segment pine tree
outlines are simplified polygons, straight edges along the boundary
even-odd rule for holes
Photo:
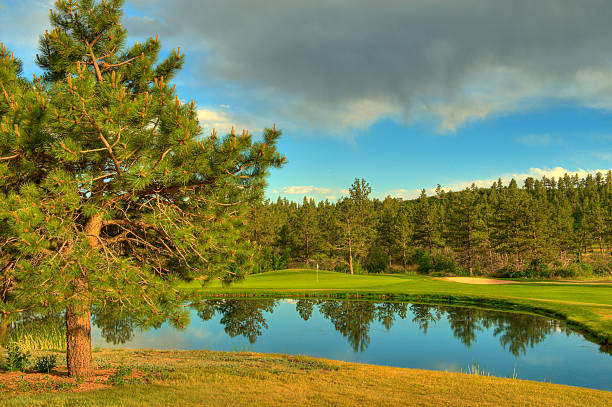
[[[369,246],[374,234],[374,229],[372,225],[373,214],[372,209],[372,202],[369,197],[371,190],[371,186],[363,179],[356,179],[349,189],[350,196],[344,199],[340,204],[342,215],[343,226],[345,231],[347,255],[350,274],[354,274],[354,261],[363,259],[368,250]]]
[[[394,241],[398,251],[401,253],[402,265],[405,272],[407,270],[408,258],[408,252],[414,240],[415,222],[414,205],[407,203],[401,203],[395,219],[392,232],[394,236]]]
[[[44,118],[46,100],[44,100],[40,89],[35,88],[27,81],[22,78],[22,62],[13,55],[4,45],[0,42],[0,273],[0,306],[6,306],[15,285],[15,278],[16,254],[11,248],[17,237],[3,227],[2,217],[4,212],[2,207],[4,199],[9,191],[20,187],[21,179],[26,177],[36,170],[33,163],[19,160],[25,150],[31,153],[37,148],[37,141],[34,137]],[[8,319],[4,312],[0,324],[0,335],[4,334],[8,326]]]
[[[310,263],[313,256],[318,250],[320,237],[316,215],[316,205],[314,200],[304,197],[303,203],[292,215],[290,221],[292,248],[291,252],[294,259],[298,258],[306,264],[306,267],[310,267]]]
[[[397,236],[394,229],[395,222],[396,222],[399,209],[399,203],[394,199],[389,196],[383,201],[382,206],[376,227],[376,244],[385,250],[387,257],[387,265],[390,270],[392,263],[393,251],[397,245],[396,242]]]
[[[450,202],[447,227],[447,243],[461,254],[462,262],[472,276],[476,256],[485,239],[486,234],[485,229],[485,225],[482,219],[481,208],[477,188],[472,184],[472,189],[468,188],[459,194],[453,195],[454,199]]]
[[[43,313],[65,311],[67,334],[67,362],[70,375],[87,375],[91,369],[90,312],[115,308],[120,313],[134,312],[139,325],[150,325],[169,319],[180,326],[186,319],[183,294],[174,288],[175,280],[220,278],[231,281],[252,269],[254,248],[251,241],[239,239],[248,202],[261,197],[268,167],[281,165],[283,160],[274,147],[281,132],[266,128],[261,142],[254,142],[249,134],[203,137],[196,116],[195,103],[182,103],[170,82],[185,60],[179,48],[158,64],[160,44],[157,38],[125,47],[127,32],[120,24],[123,0],[58,0],[50,18],[53,30],[41,37],[38,63],[45,73],[25,90],[16,85],[20,80],[14,62],[4,53],[0,59],[0,124],[0,177],[3,181],[0,196],[0,234],[14,271],[14,285],[9,301],[1,305],[4,318],[11,318],[24,310]]]
[[[416,216],[415,218],[416,224],[414,236],[415,242],[418,246],[428,249],[429,254],[432,254],[433,249],[440,246],[440,224],[439,220],[440,216],[439,211],[439,207],[437,203],[430,203],[430,201],[427,197],[425,190],[423,189],[419,198],[416,210]]]
[[[337,264],[344,262],[343,252],[345,239],[343,227],[344,223],[337,205],[333,204],[326,200],[317,207],[318,226],[321,236],[321,241],[323,258],[328,260],[327,267],[333,270]]]

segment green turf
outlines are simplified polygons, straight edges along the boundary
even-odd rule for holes
[[[530,311],[555,317],[565,320],[573,327],[582,331],[603,345],[610,345],[612,341],[612,284],[593,285],[573,284],[555,284],[529,283],[497,285],[474,285],[441,280],[429,277],[402,275],[351,275],[325,271],[301,270],[285,270],[252,275],[245,280],[224,288],[219,281],[203,287],[197,282],[183,285],[182,288],[194,289],[208,295],[291,296],[323,296],[334,295],[339,297],[388,298],[411,300],[420,299],[426,302],[439,302]]]
[[[247,353],[197,351],[105,350],[94,354],[94,362],[100,370],[97,376],[87,378],[79,385],[75,379],[64,377],[65,367],[59,368],[49,375],[25,374],[28,385],[8,381],[0,391],[0,405],[17,407],[44,406],[231,406],[331,406],[376,407],[405,405],[416,406],[577,406],[611,406],[612,392],[515,379],[490,377],[484,372],[470,374],[420,370],[350,363],[299,356]],[[132,368],[135,375],[125,378],[125,384],[110,382],[105,376],[117,371],[119,366]],[[58,389],[59,382],[66,384]]]

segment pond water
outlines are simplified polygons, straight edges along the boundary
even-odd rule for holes
[[[191,323],[182,331],[165,324],[158,329],[143,331],[133,327],[128,321],[119,321],[103,328],[95,327],[92,333],[93,346],[131,348],[180,349],[199,349],[298,354],[355,362],[411,368],[466,372],[475,366],[491,375],[549,382],[608,390],[612,390],[612,356],[599,351],[599,346],[586,340],[579,334],[570,331],[560,322],[539,316],[464,308],[403,303],[379,303],[359,301],[289,300],[249,300],[224,299],[204,301],[191,309]]]

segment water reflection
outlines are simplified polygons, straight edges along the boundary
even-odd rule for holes
[[[370,332],[373,322],[378,321],[388,332],[396,321],[406,319],[410,310],[412,321],[426,334],[430,324],[435,324],[443,318],[447,320],[455,338],[469,348],[476,342],[480,332],[492,328],[502,347],[516,356],[526,353],[527,348],[532,348],[545,339],[547,335],[556,330],[570,333],[559,322],[532,315],[489,311],[476,309],[401,303],[377,303],[362,301],[311,300],[303,299],[295,301],[296,313],[305,321],[310,319],[315,309],[343,335],[355,352],[364,352],[370,344]],[[264,314],[274,312],[277,300],[256,300],[223,299],[204,301],[194,306],[198,316],[206,322],[219,313],[226,333],[232,337],[243,335],[252,345],[268,326]]]
[[[241,335],[247,338],[251,344],[255,343],[258,336],[262,335],[264,329],[268,328],[263,312],[272,312],[276,305],[276,300],[209,300],[193,306],[196,310],[198,315],[202,320],[207,321],[213,318],[216,313],[222,314],[220,322],[224,325],[226,333],[231,337]]]
[[[536,346],[554,331],[570,333],[562,324],[556,321],[533,315],[490,311],[476,309],[403,303],[330,300],[319,300],[301,299],[294,302],[296,312],[302,320],[308,321],[315,311],[331,323],[335,330],[341,333],[355,352],[364,352],[371,343],[370,333],[374,322],[378,321],[388,332],[397,321],[409,318],[426,335],[429,328],[445,318],[454,337],[468,348],[477,342],[479,334],[486,330],[491,331],[494,337],[498,339],[501,346],[515,356],[525,355],[528,349]],[[218,314],[224,330],[230,337],[242,336],[248,339],[250,344],[254,344],[268,327],[266,316],[271,316],[279,301],[274,299],[254,300],[232,299],[220,299],[216,300],[206,300],[191,306],[202,321],[209,321]],[[138,316],[122,313],[115,308],[95,309],[92,320],[107,343],[115,345],[127,343],[133,340],[135,331],[161,327],[165,320],[152,321],[147,319],[147,328],[143,328],[143,320]],[[40,331],[44,324],[51,324],[63,329],[63,319],[60,314],[53,318],[49,317],[23,320],[20,326],[21,328],[34,324]],[[189,322],[187,315],[183,320],[186,326]]]

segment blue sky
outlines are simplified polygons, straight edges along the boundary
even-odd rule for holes
[[[420,188],[433,189],[439,184],[448,189],[461,189],[474,181],[485,187],[500,176],[504,179],[561,175],[566,172],[583,174],[612,167],[612,12],[604,0],[543,0],[539,1],[451,0],[414,1],[322,0],[303,1],[245,0],[132,0],[127,2],[124,20],[132,41],[159,34],[166,53],[178,45],[187,56],[185,68],[176,79],[178,93],[183,100],[195,99],[205,130],[228,131],[232,125],[257,133],[274,123],[285,132],[278,148],[288,157],[288,165],[271,173],[267,196],[300,200],[305,195],[320,199],[342,197],[355,177],[364,178],[373,186],[373,196],[416,197]],[[46,29],[50,0],[0,0],[0,39],[24,61],[26,76],[39,72],[33,62],[38,36]]]

